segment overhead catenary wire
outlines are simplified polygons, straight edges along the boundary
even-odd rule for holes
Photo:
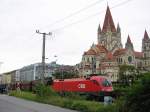
[[[38,29],[45,29],[46,27],[50,27],[49,28],[55,25],[56,24],[60,23],[72,17],[77,15],[82,12],[92,7],[93,7],[99,3],[103,2],[104,1],[106,0],[99,0],[97,1],[82,8],[66,16],[62,18],[57,20],[50,24],[42,27]],[[59,29],[63,29],[61,28],[72,26],[74,24],[79,23],[77,22],[81,22],[85,19],[82,20],[79,20],[75,22],[71,23],[60,28],[56,28]],[[89,18],[92,18],[90,17],[98,14],[92,14],[94,15],[90,15]],[[89,17],[84,18],[86,19],[87,18]],[[34,34],[33,33],[33,35],[34,35]]]
[[[71,23],[63,26],[55,29],[50,31],[54,32],[67,28],[72,26],[72,25],[80,23],[88,20],[104,12],[105,10],[98,12],[94,14],[88,16],[84,18],[77,21]],[[131,1],[134,1],[132,0],[128,0],[124,1],[115,5],[109,8],[112,9],[113,9],[126,4]]]
[[[52,23],[42,28],[44,28],[50,26],[50,27],[54,25],[62,22],[67,19],[79,14],[80,13],[98,4],[99,3],[103,2],[105,0],[97,0],[97,1],[91,4],[87,5],[87,6],[76,11],[60,19],[59,19]],[[41,27],[40,29],[42,29]]]

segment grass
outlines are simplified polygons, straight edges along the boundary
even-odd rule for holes
[[[62,107],[65,108],[73,109],[74,110],[78,110],[82,112],[117,112],[117,109],[115,104],[110,105],[106,106],[103,105],[103,103],[92,101],[90,101],[74,99],[63,97],[56,95],[51,95],[45,98],[44,97],[40,97],[35,94],[31,93],[33,92],[16,91],[13,91],[9,94],[12,96],[13,96],[29,100],[38,102],[43,103],[49,104]]]

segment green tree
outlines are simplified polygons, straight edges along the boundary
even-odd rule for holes
[[[131,87],[131,88],[125,98],[125,103],[122,109],[122,112],[150,112],[150,107],[149,109],[150,103],[150,73],[148,73],[144,74],[144,78],[143,76],[142,78],[138,83]]]
[[[132,84],[135,79],[137,75],[136,74],[138,73],[135,67],[130,65],[122,65],[118,67],[120,68],[119,76],[119,83],[120,81],[123,85],[127,85]]]
[[[55,91],[54,93],[54,90],[49,86],[47,86],[42,83],[38,83],[35,87],[34,90],[37,96],[42,98],[46,98],[52,96],[56,96],[57,95]]]

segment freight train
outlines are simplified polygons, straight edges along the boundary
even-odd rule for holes
[[[89,97],[100,98],[100,97],[104,97],[105,95],[109,96],[111,95],[113,91],[113,87],[112,86],[111,81],[110,81],[104,76],[90,76],[92,77],[84,78],[80,78],[64,79],[56,79],[52,80],[52,78],[48,78],[44,80],[44,83],[47,85],[52,87],[54,91],[58,92],[59,93],[64,93],[62,94],[69,92],[73,92],[83,94],[89,95]],[[22,90],[28,90],[33,91],[34,86],[38,83],[39,83],[40,80],[34,80],[36,81],[26,82],[16,82],[18,83],[7,85],[10,87],[7,87],[13,90],[18,88]]]

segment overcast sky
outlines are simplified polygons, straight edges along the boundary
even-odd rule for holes
[[[150,35],[150,13],[149,15],[150,7],[150,0],[5,0],[0,0],[0,62],[2,62],[0,66],[0,72],[4,72],[14,70],[33,63],[41,62],[42,48],[42,35],[36,34],[34,30],[38,29],[42,32],[51,32],[54,34],[51,36],[47,36],[46,43],[46,61],[48,63],[57,59],[57,63],[61,64],[65,64],[74,65],[80,62],[82,57],[83,52],[89,49],[93,42],[97,44],[97,30],[99,23],[102,27],[108,1],[110,8],[115,6],[116,7],[111,9],[111,11],[115,25],[119,22],[121,28],[122,38],[122,42],[124,46],[128,34],[129,34],[134,45],[135,51],[141,51],[141,44],[144,33],[145,27]],[[84,7],[86,7],[89,6],[89,9]],[[90,5],[94,3],[96,5]],[[85,8],[86,9],[82,10],[81,9]],[[70,17],[68,18],[68,14]],[[66,19],[62,18],[66,17]],[[57,57],[53,56],[57,55]]]

